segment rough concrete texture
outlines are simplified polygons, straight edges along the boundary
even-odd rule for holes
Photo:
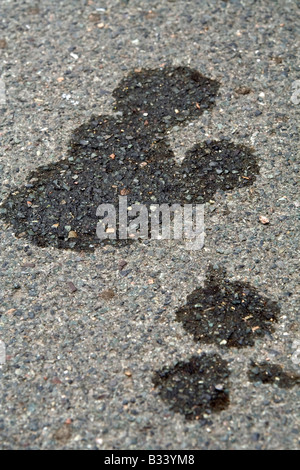
[[[289,388],[277,386],[281,378],[298,376],[300,364],[298,259],[299,239],[298,161],[299,141],[297,122],[300,98],[298,58],[299,42],[299,9],[295,0],[202,0],[184,1],[106,0],[18,1],[2,0],[0,8],[0,69],[1,145],[0,166],[1,202],[25,186],[31,172],[69,158],[74,132],[94,116],[109,116],[120,120],[113,91],[131,73],[180,67],[186,67],[219,84],[213,104],[197,113],[197,117],[177,124],[175,109],[164,122],[163,133],[164,144],[179,166],[189,149],[207,149],[214,141],[250,149],[256,166],[251,184],[236,184],[229,188],[219,186],[205,201],[205,246],[200,250],[188,251],[182,241],[135,241],[130,244],[101,246],[92,252],[59,249],[48,243],[38,247],[25,230],[19,231],[15,212],[6,219],[1,212],[0,297],[0,339],[6,345],[6,362],[0,366],[1,379],[0,446],[6,449],[299,449],[299,385]],[[250,285],[258,297],[276,303],[277,321],[250,345],[240,348],[209,342],[194,341],[193,335],[176,320],[176,312],[186,305],[186,298],[199,288],[203,290],[209,267],[226,271],[227,285]],[[190,361],[203,366],[204,385],[200,389],[200,419],[187,419],[180,406],[180,389],[190,398],[182,364]],[[226,370],[226,391],[229,395],[229,404],[216,410],[205,407],[224,384],[211,382],[217,371],[206,364],[206,357],[217,357]],[[155,376],[165,370],[176,371],[180,372],[179,398],[165,399],[163,385],[155,387]],[[190,178],[200,170],[186,165]],[[262,380],[267,370],[275,379]],[[210,390],[212,395],[201,398],[203,390]],[[191,387],[196,386],[192,375]]]

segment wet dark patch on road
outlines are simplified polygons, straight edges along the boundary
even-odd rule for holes
[[[247,283],[237,281],[232,282],[227,279],[224,271],[210,268],[204,287],[197,289],[187,297],[187,304],[179,309],[176,313],[176,320],[182,323],[184,329],[193,335],[195,341],[207,343],[215,343],[220,346],[241,348],[254,345],[255,339],[263,336],[274,331],[274,324],[277,320],[280,310],[276,302],[260,295],[254,287]]]
[[[194,356],[187,361],[178,362],[176,366],[172,368],[166,367],[159,371],[155,372],[153,379],[154,386],[158,388],[160,397],[169,404],[171,409],[184,415],[188,420],[201,419],[206,415],[226,409],[230,404],[228,388],[229,388],[228,379],[230,373],[227,367],[227,362],[221,359],[220,355],[214,354],[203,354],[200,356]]]
[[[126,122],[133,129],[142,125],[148,130],[152,129],[163,132],[167,129],[179,124],[196,119],[207,109],[213,106],[220,85],[216,80],[212,80],[204,76],[197,71],[186,67],[166,67],[162,69],[142,69],[132,72],[120,82],[118,87],[114,90],[113,95],[116,100],[116,110],[122,111]]]
[[[27,184],[14,190],[0,208],[0,217],[13,226],[16,236],[27,238],[39,246],[51,246],[55,248],[90,251],[106,242],[124,245],[128,240],[116,240],[101,240],[97,238],[96,229],[99,218],[95,215],[99,204],[108,203],[117,206],[120,196],[127,196],[129,206],[135,203],[145,204],[149,209],[151,204],[202,203],[210,200],[218,189],[227,190],[252,184],[258,171],[258,166],[252,149],[223,140],[203,142],[188,150],[182,165],[176,163],[174,154],[167,140],[166,130],[198,118],[203,112],[214,105],[219,86],[218,82],[205,77],[195,70],[185,67],[172,68],[168,67],[163,69],[134,71],[122,80],[113,93],[116,100],[115,111],[119,112],[118,116],[95,116],[73,132],[68,157],[56,163],[40,167],[30,175]]]
[[[269,362],[255,363],[253,360],[248,371],[248,377],[251,382],[260,382],[264,384],[277,384],[279,388],[284,388],[288,389],[300,384],[300,376],[292,372],[285,372],[281,366],[277,364],[267,363]]]

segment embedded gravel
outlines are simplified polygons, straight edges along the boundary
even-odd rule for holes
[[[299,138],[297,122],[300,98],[298,85],[299,9],[295,0],[203,0],[183,1],[105,0],[19,1],[1,0],[0,25],[0,109],[0,169],[1,201],[12,202],[10,214],[1,213],[0,288],[0,340],[6,344],[6,363],[0,366],[0,449],[299,449],[299,383],[289,388],[280,386],[280,377],[299,377],[299,239]],[[200,161],[212,153],[215,145],[242,153],[245,162],[239,169],[208,165],[218,160],[213,156],[203,167],[216,183],[215,188],[202,179],[201,195],[205,204],[205,246],[200,250],[187,250],[184,241],[144,241],[96,247],[90,252],[78,236],[82,227],[62,220],[63,233],[51,241],[48,226],[51,209],[36,227],[36,238],[29,230],[27,221],[36,196],[40,197],[43,208],[48,196],[42,189],[55,185],[53,175],[59,187],[69,176],[58,176],[56,171],[64,165],[74,169],[80,161],[87,184],[100,168],[88,176],[87,160],[95,150],[86,149],[87,132],[96,115],[99,134],[101,117],[107,117],[108,135],[117,134],[122,120],[134,122],[146,147],[154,134],[162,137],[153,155],[160,157],[162,146],[167,153],[167,174],[176,167],[179,175],[178,193],[186,189],[195,200],[194,185],[182,184],[183,169],[193,181]],[[261,336],[256,336],[254,343],[242,348],[199,341],[176,320],[176,312],[186,304],[186,298],[209,282],[209,267],[225,270],[229,286],[249,286],[249,291],[275,305],[277,322]],[[229,393],[230,404],[212,413],[202,398],[198,419],[187,419],[178,400],[167,400],[152,383],[156,372],[173,370],[204,357],[227,362],[228,382],[215,385]],[[142,110],[147,124],[137,124],[135,113],[129,117],[126,101],[136,95],[123,92],[141,74],[143,85],[150,73],[150,94],[166,71],[178,70],[201,75],[212,87],[202,95],[203,103],[191,100],[193,115],[182,121],[176,119],[187,95],[175,86],[159,117],[162,133],[151,122],[151,110]],[[105,157],[108,165],[118,164],[115,148]],[[127,157],[140,139],[126,139]],[[150,171],[153,160],[143,168],[158,187],[158,178]],[[26,200],[19,219],[15,215],[20,203],[16,191]],[[265,384],[266,363],[274,379]],[[146,189],[135,182],[137,198]],[[227,169],[237,179],[226,184]],[[29,184],[30,172],[37,172],[37,181]],[[132,178],[132,166],[127,165],[125,174]],[[153,94],[160,104],[166,95]],[[134,137],[130,124],[126,137]],[[54,169],[47,179],[45,167]],[[207,379],[203,386],[209,388],[211,374]],[[27,198],[31,188],[33,199]]]

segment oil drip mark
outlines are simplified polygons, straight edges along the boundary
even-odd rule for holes
[[[162,399],[168,403],[173,411],[181,413],[189,420],[202,419],[204,415],[209,415],[213,412],[221,411],[227,408],[230,402],[228,389],[229,387],[228,378],[230,373],[227,367],[227,363],[217,354],[203,354],[200,356],[193,356],[187,361],[180,361],[175,367],[171,368],[166,367],[159,371],[155,372],[153,379],[153,383]]]
[[[219,269],[213,269],[210,265],[207,279],[203,288],[197,289],[187,297],[187,304],[176,312],[176,318],[188,332],[193,334],[194,340],[209,344],[214,343],[221,346],[241,348],[254,345],[255,339],[268,333],[272,333],[280,312],[278,305],[273,301],[261,296],[255,288],[248,283],[236,282],[231,282],[227,279],[225,270]],[[227,363],[216,354],[210,355],[203,354],[199,357],[192,357],[189,362],[180,362],[173,368],[166,367],[155,374],[153,379],[154,385],[158,387],[161,398],[170,404],[170,408],[185,415],[187,419],[200,419],[203,415],[224,409],[229,405],[229,391]],[[261,382],[265,384],[276,384],[280,387],[287,389],[300,384],[300,376],[292,372],[285,372],[280,365],[264,362],[259,364],[252,361],[248,371],[248,377],[251,382]]]
[[[67,159],[38,168],[30,175],[26,185],[13,191],[8,197],[0,209],[0,217],[13,226],[16,236],[27,238],[38,246],[50,246],[54,248],[92,251],[104,243],[96,237],[96,228],[99,221],[96,215],[97,207],[103,203],[113,204],[117,207],[119,195],[128,196],[128,206],[135,202],[148,205],[167,203],[202,203],[209,200],[218,189],[228,190],[252,184],[258,171],[258,165],[251,149],[225,140],[204,142],[187,151],[183,165],[176,164],[173,152],[167,140],[166,130],[198,118],[203,112],[213,106],[220,84],[187,67],[166,67],[162,69],[134,71],[123,79],[113,93],[116,100],[115,111],[119,111],[119,117],[105,116],[94,116],[87,122],[74,131],[70,144],[70,149]],[[125,244],[129,241],[116,239],[108,242],[115,244]]]
[[[288,389],[300,384],[300,376],[292,372],[285,372],[281,366],[277,364],[267,363],[269,362],[256,363],[252,361],[248,371],[248,377],[251,382],[260,382],[264,384],[277,384],[279,388],[284,388]]]
[[[275,302],[261,296],[254,287],[247,283],[229,281],[222,270],[215,270],[210,267],[208,277],[203,288],[197,289],[187,297],[187,304],[179,309],[176,313],[176,320],[182,323],[184,329],[193,335],[195,341],[206,343],[215,343],[222,346],[241,348],[254,345],[255,339],[273,331],[274,325],[280,312],[279,308]]]

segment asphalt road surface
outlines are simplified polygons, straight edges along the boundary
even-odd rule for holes
[[[2,0],[0,10],[0,182],[1,186],[0,315],[0,449],[124,449],[128,450],[299,449],[300,336],[299,331],[299,133],[297,120],[300,102],[299,41],[299,9],[295,0],[207,0],[179,1],[101,0],[24,1]],[[141,236],[142,223],[131,226],[132,237],[120,239],[121,222],[107,229],[108,240],[99,239],[99,204],[118,204],[121,196],[127,198],[129,208],[141,203],[150,214],[158,204],[198,205],[203,214],[200,243],[191,246],[186,239],[153,240],[154,229]]]

